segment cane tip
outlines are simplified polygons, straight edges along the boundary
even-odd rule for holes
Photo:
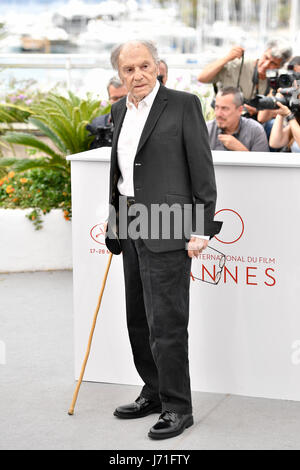
[[[68,413],[69,416],[73,416],[74,414],[74,410],[69,410]]]

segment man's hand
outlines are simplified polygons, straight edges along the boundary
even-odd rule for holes
[[[233,136],[229,134],[220,134],[218,137],[218,138],[228,150],[235,151],[248,151],[248,149],[239,141]]]
[[[237,58],[241,58],[245,50],[245,49],[240,46],[234,46],[229,52],[226,57],[226,58],[228,61],[228,62],[233,60]]]
[[[244,104],[244,107],[248,112],[251,116],[256,115],[258,111],[257,108],[254,107],[246,104]]]
[[[276,103],[279,108],[277,111],[277,114],[282,115],[280,116],[287,117],[290,113],[291,115],[291,111],[288,107],[277,101],[277,103]]]
[[[204,239],[197,237],[191,237],[191,238],[188,244],[188,256],[191,258],[198,257],[201,253],[201,252],[207,248],[209,241],[209,240]]]

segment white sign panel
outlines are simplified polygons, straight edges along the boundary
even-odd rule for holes
[[[191,277],[190,352],[192,390],[296,400],[300,400],[300,311],[297,293],[300,285],[299,215],[300,203],[300,163],[285,155],[287,161],[282,161],[282,155],[256,154],[251,162],[251,155],[216,152],[214,156],[218,193],[216,219],[224,222],[222,232],[210,242],[211,246],[226,255],[226,263],[219,286],[205,283],[198,279],[212,280],[219,269],[219,254],[207,249],[198,260],[193,261]],[[109,170],[108,149],[101,149],[72,157],[74,299],[75,327],[75,376],[79,375],[108,259],[108,253],[104,243],[103,224],[107,215]],[[122,257],[114,255],[101,307],[90,356],[84,380],[116,383],[141,384],[134,367],[126,328]]]

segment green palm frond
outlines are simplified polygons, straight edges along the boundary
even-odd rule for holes
[[[111,106],[112,105],[108,105],[107,107],[100,109],[99,107],[95,107],[91,115],[90,120],[91,121],[97,117],[104,114],[108,114],[110,112]]]
[[[80,108],[78,107],[74,107],[72,115],[72,119],[73,131],[74,129],[76,133],[76,130],[79,124],[82,122],[80,112]]]
[[[78,97],[70,91],[68,93],[70,102],[71,102],[73,106],[79,106],[80,104],[80,98]]]
[[[52,141],[58,146],[57,142],[54,141],[56,140],[60,140],[64,148],[63,154],[66,155],[70,153],[70,143],[64,131],[64,127],[61,126],[59,121],[55,118],[57,117],[47,114],[42,115],[44,116],[38,116],[35,118],[45,123],[54,134],[57,137]],[[74,139],[76,139],[76,136],[74,136]]]
[[[40,150],[50,156],[55,157],[62,157],[58,154],[51,148],[46,144],[37,138],[29,134],[18,132],[8,132],[1,138],[5,141],[13,144],[20,145]]]
[[[0,107],[0,121],[1,119],[1,111],[3,111],[3,118],[12,122],[15,117],[14,112],[20,112],[24,113],[24,118],[42,132],[50,140],[53,145],[49,145],[42,141],[39,137],[23,132],[7,132],[2,138],[3,142],[0,142],[2,146],[15,144],[35,149],[41,152],[44,159],[24,159],[23,163],[1,159],[0,164],[0,168],[10,167],[16,171],[23,171],[28,168],[40,167],[42,165],[50,166],[51,165],[59,171],[69,171],[69,163],[64,159],[68,155],[78,153],[89,150],[90,145],[93,139],[86,130],[86,126],[96,117],[109,112],[111,105],[103,108],[99,99],[93,99],[89,94],[85,100],[78,97],[70,91],[67,97],[61,96],[51,93],[45,97],[38,103],[33,104],[30,109],[12,105]]]
[[[12,145],[5,142],[0,139],[0,147],[1,147],[4,147],[6,149],[11,149],[12,147]],[[0,148],[0,152],[3,150]]]
[[[90,118],[89,109],[87,101],[83,100],[85,101],[82,101],[79,108],[80,116],[82,121],[88,120]]]
[[[54,161],[53,159],[45,157],[41,157],[32,159],[26,158],[27,159],[12,158],[0,158],[0,171],[2,170],[8,169],[12,170],[16,173],[20,173],[37,168],[41,168],[45,169],[54,170],[64,173],[69,174],[70,172],[70,166],[68,161],[61,159],[58,161]]]
[[[15,158],[11,157],[12,158],[5,158],[5,157],[0,159],[0,168],[9,168],[13,166],[16,162],[19,159]]]
[[[9,108],[24,112],[29,114],[29,116],[32,112],[29,106],[21,105],[16,105],[12,103],[6,103],[2,102],[4,103],[0,103],[0,106],[4,108]]]
[[[80,123],[79,123],[77,127],[76,132],[78,136],[79,146],[79,153],[85,151],[93,140],[93,136],[89,136],[86,127],[88,125],[88,121],[84,121]]]
[[[54,170],[64,173],[69,173],[69,169],[67,165],[59,164],[55,164],[51,159],[40,157],[42,158],[28,159],[20,159],[13,165],[12,169],[17,173],[26,172],[24,171],[31,170],[37,168],[41,168],[45,169]]]
[[[47,125],[46,120],[43,120],[43,118],[38,118],[31,117],[28,121],[43,132],[43,134],[50,138],[60,151],[64,154],[66,154],[68,150],[64,142],[62,141],[57,133],[51,129],[51,126]]]
[[[5,123],[9,123],[7,124],[18,122],[25,122],[32,112],[26,107],[14,105],[10,103],[0,103],[0,122]]]
[[[77,148],[76,150],[77,144],[77,138],[76,134],[73,129],[72,125],[69,120],[65,119],[63,116],[58,113],[51,113],[51,118],[52,118],[56,121],[56,125],[61,129],[60,135],[63,136],[64,141],[66,146],[68,150],[68,154],[73,153],[77,153]]]
[[[49,112],[57,112],[62,115],[66,117],[68,119],[70,119],[72,112],[73,107],[69,101],[65,98],[61,96],[57,96],[52,94],[49,94],[47,98],[42,101],[39,106],[33,109],[35,113],[39,114],[45,112],[45,108]]]

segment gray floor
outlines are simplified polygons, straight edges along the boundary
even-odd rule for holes
[[[21,449],[69,449],[73,450],[88,449],[147,449],[170,450],[211,449],[300,449],[300,403],[293,402],[201,393],[193,393],[195,425],[176,438],[160,442],[151,441],[147,436],[148,430],[155,422],[158,415],[152,415],[139,420],[119,420],[111,414],[117,405],[134,400],[139,391],[136,387],[94,383],[84,383],[81,388],[74,417],[67,416],[67,412],[74,390],[73,363],[72,304],[72,272],[0,274],[0,342],[5,343],[6,351],[6,364],[0,364],[0,449],[16,450]]]

